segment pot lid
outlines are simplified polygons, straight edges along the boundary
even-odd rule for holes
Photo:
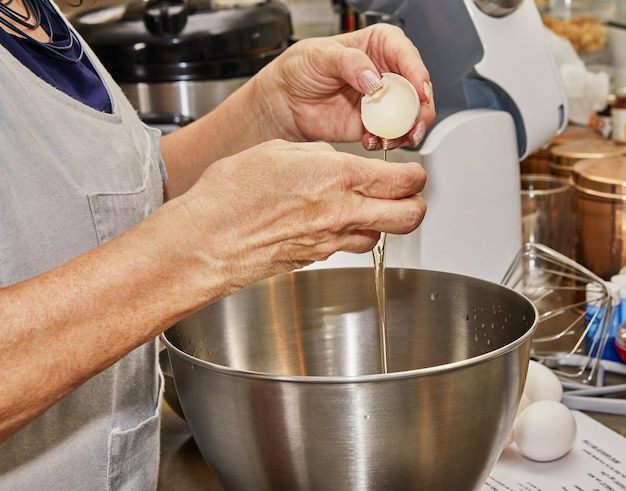
[[[578,159],[589,158],[603,158],[620,156],[626,154],[626,146],[617,144],[613,141],[594,139],[584,139],[558,145],[552,147],[550,151],[553,156]]]
[[[118,82],[124,83],[222,79],[251,76],[288,47],[292,34],[291,18],[286,5],[278,0],[152,0],[146,1],[133,0],[102,9],[84,12],[70,20]]]
[[[573,166],[571,178],[575,188],[580,192],[601,198],[615,200],[626,200],[626,157],[618,158],[580,160]]]
[[[560,145],[580,140],[602,140],[603,136],[601,135],[592,128],[588,127],[569,125],[559,134],[553,137],[550,143],[551,146]]]
[[[571,167],[578,161],[584,159],[595,159],[619,157],[626,155],[626,145],[620,145],[612,141],[601,139],[584,139],[553,146],[550,150],[551,160],[550,167],[567,171],[571,171]]]

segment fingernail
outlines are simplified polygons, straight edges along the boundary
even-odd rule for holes
[[[386,150],[391,150],[399,147],[400,145],[400,141],[398,140],[386,140],[387,143]]]
[[[366,70],[360,74],[359,79],[359,83],[361,87],[367,95],[371,95],[379,90],[383,87],[382,80],[371,70]]]
[[[367,150],[372,150],[376,149],[378,143],[378,139],[376,137],[372,136],[370,136],[367,141]]]
[[[424,93],[426,98],[429,103],[432,98],[432,90],[430,82],[426,81],[424,81],[423,84]]]
[[[425,131],[426,129],[424,121],[420,121],[417,126],[411,138],[414,146],[418,146],[419,144],[423,139],[425,135]]]

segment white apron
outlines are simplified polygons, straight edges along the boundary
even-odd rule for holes
[[[113,107],[113,114],[101,113],[73,99],[40,79],[0,46],[0,288],[25,279],[54,267],[108,240],[141,220],[162,204],[162,193],[165,174],[158,146],[159,132],[142,124],[134,110],[91,51],[87,52],[109,91]],[[158,346],[156,339],[137,349],[113,366],[87,382],[0,446],[0,491],[40,490],[53,491],[117,490],[140,491],[155,489],[158,475],[161,376],[158,367]]]

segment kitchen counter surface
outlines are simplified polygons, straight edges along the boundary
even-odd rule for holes
[[[158,491],[223,491],[223,489],[203,459],[197,447],[185,422],[164,402],[163,406],[162,417],[161,465],[159,475]],[[626,437],[626,415],[617,415],[594,413],[587,413],[603,424]]]
[[[163,401],[161,428],[161,461],[157,491],[223,491],[214,475],[203,459],[192,437],[187,424]]]

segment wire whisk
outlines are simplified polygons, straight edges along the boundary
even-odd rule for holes
[[[526,242],[517,254],[501,282],[524,295],[535,305],[539,313],[538,323],[532,343],[532,357],[550,367],[561,378],[587,383],[593,381],[610,333],[613,306],[610,288],[602,279],[586,268],[568,257],[542,244]]]

